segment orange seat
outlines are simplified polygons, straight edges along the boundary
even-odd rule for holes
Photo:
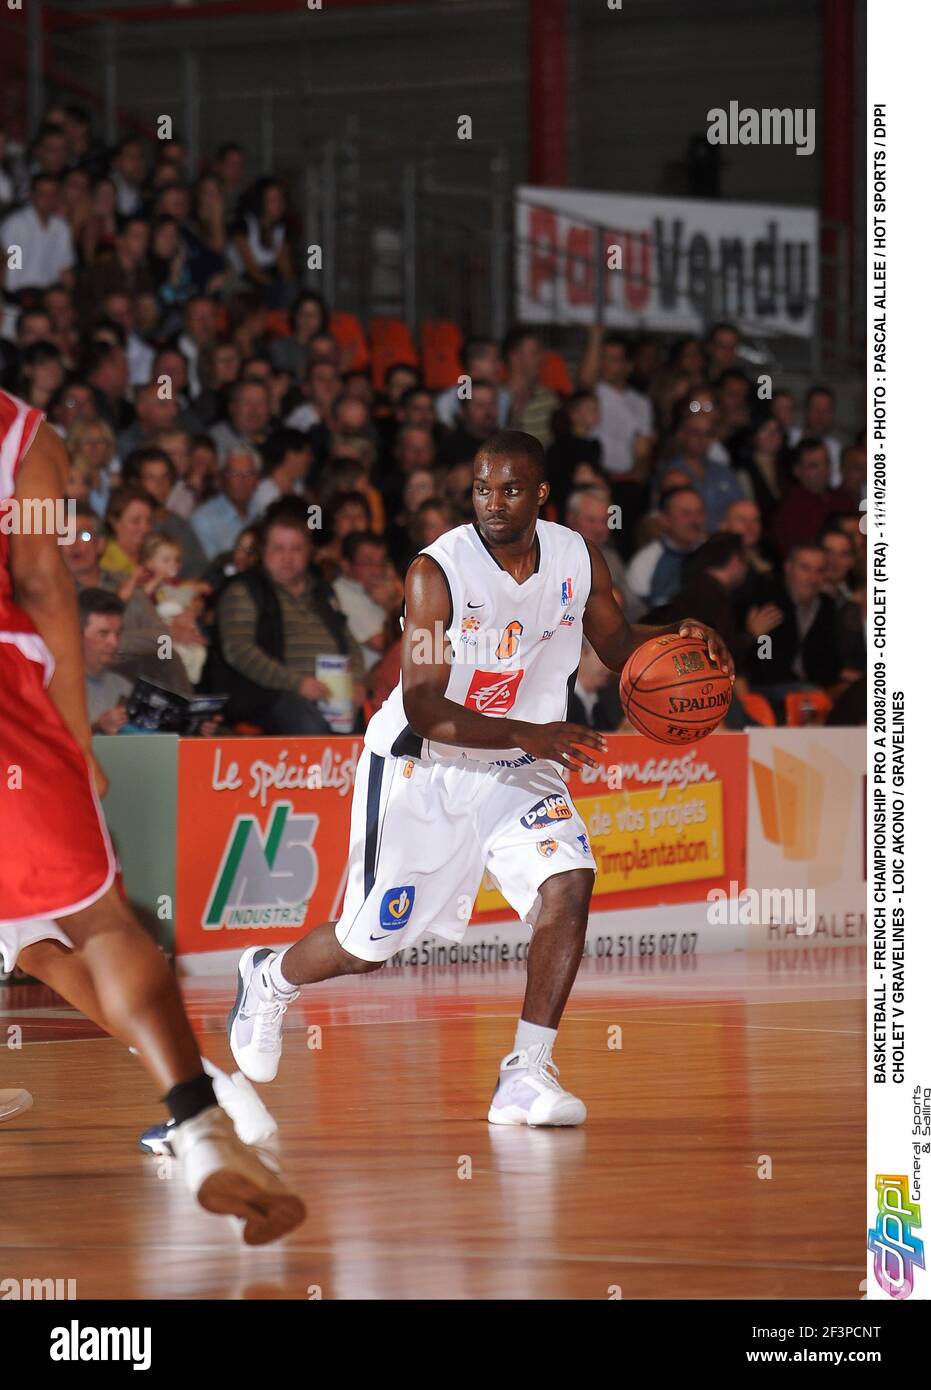
[[[560,352],[546,350],[543,354],[540,373],[540,382],[542,386],[563,396],[571,395],[575,388],[570,372],[564,358]]]
[[[762,695],[755,693],[750,693],[739,696],[739,701],[748,717],[755,720],[757,724],[767,727],[774,727],[777,723],[775,714],[769,701]]]
[[[368,367],[370,360],[369,350],[362,324],[354,314],[343,312],[330,313],[328,324],[328,330],[336,341],[341,351],[343,371],[363,370]]]
[[[249,737],[264,735],[265,731],[259,726],[244,721],[240,721],[232,726],[232,733],[238,736]]]
[[[449,320],[438,319],[424,321],[421,325],[421,345],[424,386],[430,390],[443,390],[457,383],[461,368],[461,351],[463,336],[457,325]]]
[[[284,337],[290,335],[292,329],[289,315],[284,310],[271,309],[266,311],[264,326],[266,334],[273,337]]]
[[[800,727],[813,724],[822,724],[833,703],[827,694],[819,689],[812,691],[795,691],[787,693],[785,699],[786,721],[787,727]]]
[[[398,362],[415,368],[419,368],[419,356],[407,325],[400,318],[372,318],[369,338],[371,347],[373,384],[377,390],[383,389],[386,370]]]

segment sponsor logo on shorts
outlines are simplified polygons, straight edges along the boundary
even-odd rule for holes
[[[582,849],[585,854],[591,856],[592,852],[590,846],[587,834],[578,834],[577,839]]]
[[[572,582],[570,577],[562,582],[561,591],[561,603],[563,607],[567,607],[570,603],[573,597]]]
[[[572,809],[566,797],[558,794],[554,794],[536,803],[520,820],[522,826],[531,829],[541,824],[570,819],[572,815]]]
[[[536,847],[539,854],[546,858],[551,857],[556,851],[558,847],[558,843],[555,839],[548,838],[537,843]]]
[[[474,673],[468,690],[463,701],[463,705],[485,715],[504,715],[513,707],[519,686],[525,671],[521,668],[513,671],[503,672],[491,672],[479,670]]]
[[[413,908],[415,895],[415,886],[405,885],[387,890],[381,901],[379,919],[380,926],[389,931],[399,930],[408,924]]]
[[[560,625],[568,626],[572,626],[576,620],[574,614],[568,614],[560,620]]]
[[[550,640],[554,634],[555,629],[551,629],[543,631],[541,640],[546,641]]]

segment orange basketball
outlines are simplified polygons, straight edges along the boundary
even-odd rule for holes
[[[642,734],[664,744],[685,745],[707,736],[718,726],[729,708],[732,692],[730,679],[709,657],[706,643],[670,634],[643,643],[627,661],[620,678],[620,693],[630,723]]]

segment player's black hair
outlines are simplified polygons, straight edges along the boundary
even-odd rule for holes
[[[485,458],[491,461],[506,458],[516,454],[521,455],[529,461],[535,474],[535,480],[542,483],[545,479],[545,452],[541,443],[536,437],[520,430],[503,430],[492,435],[482,444],[475,457],[475,461]]]

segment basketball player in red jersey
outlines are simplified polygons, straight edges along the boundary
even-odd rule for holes
[[[242,1218],[246,1243],[263,1244],[286,1233],[304,1220],[304,1206],[236,1135],[229,1117],[220,1110],[166,959],[135,918],[115,887],[116,864],[98,800],[107,782],[93,754],[86,706],[75,590],[59,547],[67,457],[62,443],[38,411],[0,391],[0,903],[0,955],[7,970],[17,963],[136,1051],[159,1088],[174,1122],[173,1151],[181,1160],[188,1187],[205,1209]]]

